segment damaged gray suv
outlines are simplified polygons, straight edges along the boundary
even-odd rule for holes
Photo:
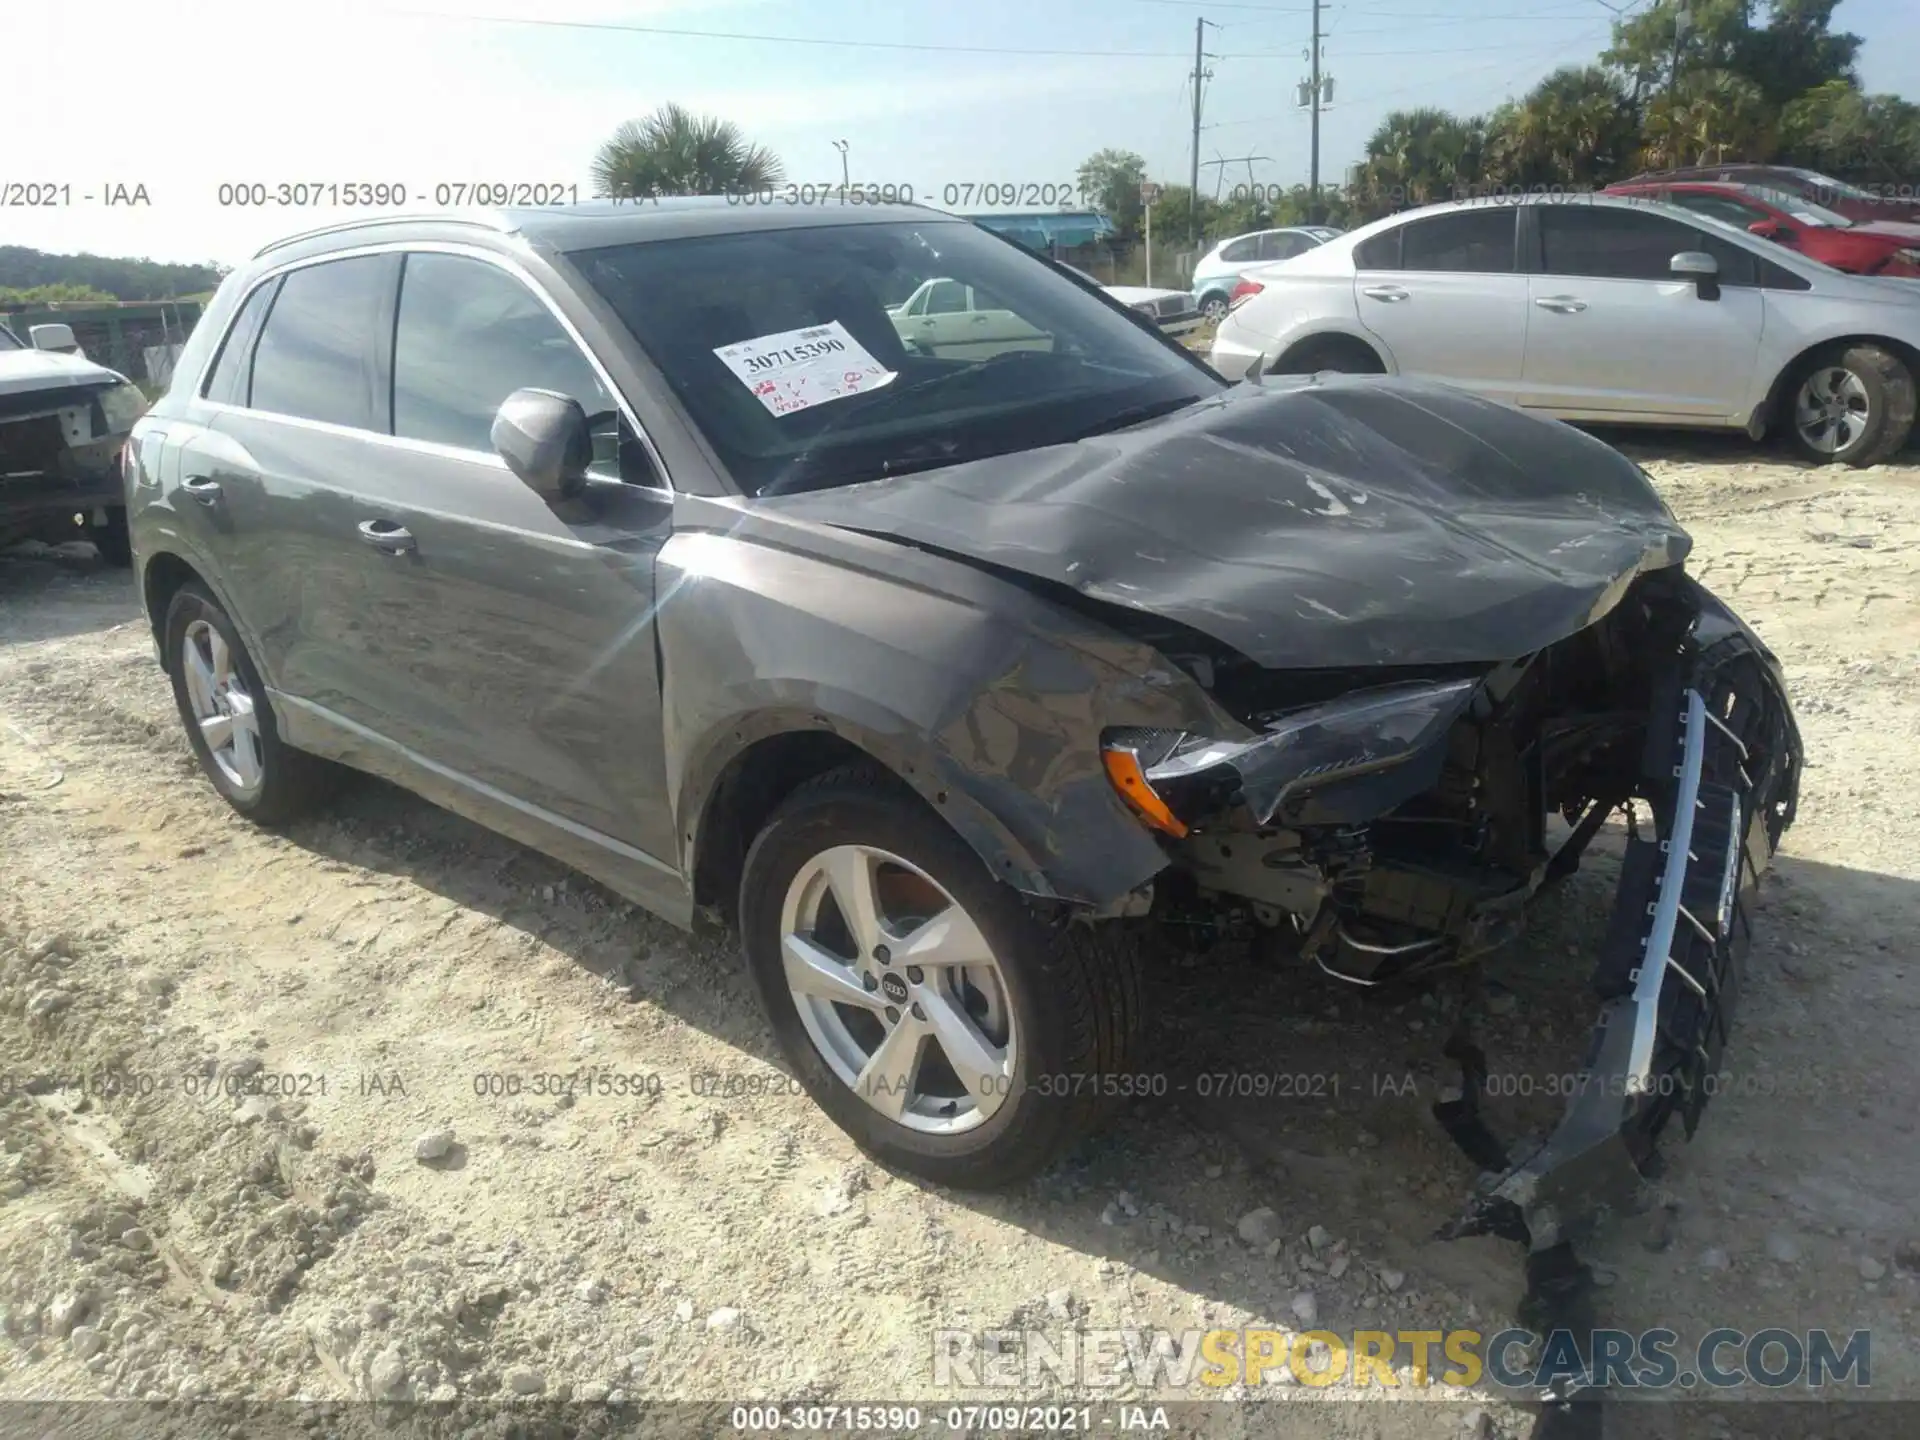
[[[358,223],[276,243],[226,278],[163,399],[135,430],[126,482],[141,592],[193,751],[231,805],[265,825],[293,819],[343,766],[376,773],[567,862],[680,926],[732,926],[792,1072],[836,1122],[879,1158],[943,1183],[1001,1185],[1060,1155],[1137,1075],[1143,971],[1166,921],[1244,929],[1344,981],[1375,986],[1470,963],[1515,935],[1527,900],[1568,873],[1608,817],[1636,805],[1653,830],[1629,842],[1615,922],[1598,969],[1587,1084],[1544,1149],[1501,1159],[1471,1223],[1559,1233],[1643,1168],[1668,1118],[1695,1119],[1726,1033],[1753,890],[1794,810],[1801,750],[1776,662],[1751,631],[1684,571],[1690,542],[1633,462],[1576,430],[1444,388],[1374,377],[1306,376],[1231,385],[1076,276],[962,220],[910,207],[745,207],[711,199]],[[937,278],[970,290],[965,325],[924,325],[901,301]],[[1439,1119],[1481,1149],[1473,1085]]]

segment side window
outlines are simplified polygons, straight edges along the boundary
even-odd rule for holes
[[[1414,271],[1511,274],[1514,270],[1518,210],[1517,206],[1489,206],[1453,212],[1411,222],[1405,229],[1400,269]]]
[[[1669,218],[1639,210],[1598,206],[1546,206],[1536,208],[1543,253],[1543,272],[1552,275],[1649,280],[1669,280],[1672,255],[1697,247],[1697,232]]]
[[[964,313],[968,308],[966,289],[960,282],[949,280],[940,280],[933,285],[928,296],[924,313],[929,314]]]
[[[1759,283],[1759,258],[1736,244],[1708,230],[1702,230],[1696,234],[1696,248],[1712,256],[1719,266],[1719,279],[1723,284],[1742,287],[1752,287]]]
[[[279,281],[269,280],[255,288],[244,302],[221,347],[202,392],[205,398],[219,403],[245,406],[248,401],[249,375],[254,346],[262,321],[270,306]]]
[[[289,272],[281,283],[254,354],[249,404],[252,409],[365,429],[375,428],[368,360],[371,339],[381,305],[383,283],[392,274],[387,256],[363,256],[311,265]]]
[[[1402,238],[1408,226],[1401,225],[1376,235],[1356,246],[1354,252],[1356,268],[1360,270],[1394,270],[1400,268]]]
[[[499,405],[517,388],[552,390],[576,399],[594,424],[596,464],[616,471],[619,419],[616,405],[581,351],[544,303],[520,280],[489,263],[469,257],[410,252],[402,274],[396,323],[393,374],[393,434],[492,454],[491,426]]]
[[[1754,257],[1758,265],[1760,286],[1765,289],[1806,291],[1812,289],[1812,282],[1765,258]]]
[[[1219,258],[1222,262],[1233,263],[1252,261],[1258,258],[1258,245],[1259,237],[1245,237],[1231,243],[1221,250]]]

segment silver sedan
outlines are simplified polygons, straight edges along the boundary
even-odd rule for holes
[[[1903,448],[1913,427],[1920,356],[1920,282],[1847,275],[1706,216],[1645,200],[1582,194],[1443,204],[1391,216],[1245,278],[1212,346],[1211,363],[1225,376],[1331,370],[1398,374],[1444,382],[1524,409],[1576,421],[1687,426],[1745,431],[1755,439],[1775,432],[1813,463],[1875,464]]]

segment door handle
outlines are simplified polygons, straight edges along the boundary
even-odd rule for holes
[[[359,523],[358,530],[362,539],[375,548],[394,555],[412,552],[416,549],[415,539],[408,530],[387,520],[367,520]]]
[[[1377,285],[1364,288],[1362,293],[1371,298],[1390,303],[1396,303],[1410,298],[1410,292],[1400,287],[1388,285]]]
[[[979,325],[987,323],[989,317],[983,314],[972,317],[971,323],[975,325]]]
[[[198,475],[190,475],[181,480],[180,489],[193,499],[204,505],[211,506],[220,500],[222,492],[220,483],[210,477]]]
[[[1538,307],[1562,314],[1581,312],[1587,307],[1586,302],[1570,296],[1538,297],[1534,302]]]

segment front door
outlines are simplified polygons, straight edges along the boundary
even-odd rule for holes
[[[382,603],[372,616],[406,697],[390,719],[390,738],[479,784],[664,858],[676,855],[665,785],[654,627],[654,562],[670,531],[672,503],[611,390],[545,301],[520,276],[477,256],[418,251],[405,256],[393,326],[391,437],[350,518],[356,551]],[[514,389],[548,389],[577,398],[594,424],[596,454],[588,484],[578,498],[550,504],[516,478],[492,450],[489,434],[496,408]]]
[[[1722,283],[1703,291],[1692,281],[1671,275],[1673,255],[1710,247],[1701,231],[1667,216],[1621,206],[1536,206],[1540,238],[1539,272],[1531,276],[1523,405],[1561,413],[1725,421],[1738,418],[1750,389],[1765,316],[1764,294],[1743,271],[1753,263],[1747,253],[1722,241],[1710,246],[1725,272]]]

